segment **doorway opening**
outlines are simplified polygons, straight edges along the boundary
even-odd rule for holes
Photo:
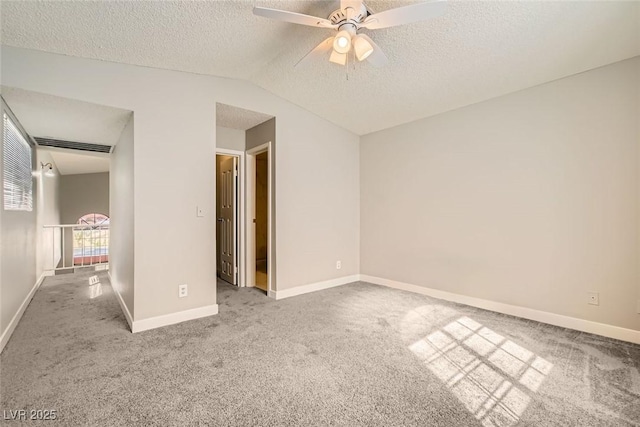
[[[275,297],[275,280],[275,157],[276,117],[266,114],[216,102],[216,255],[218,282],[221,286],[226,282],[241,287],[253,287],[271,297]],[[236,170],[234,178],[229,178],[232,170]]]
[[[268,250],[267,252],[268,239],[268,152],[263,152],[255,155],[255,194],[253,195],[255,202],[255,245],[256,277],[255,284],[257,288],[267,292],[268,280]]]
[[[247,271],[249,283],[264,291],[272,297],[273,285],[272,280],[273,272],[272,243],[273,239],[272,218],[273,183],[272,166],[272,143],[268,142],[259,146],[247,151],[247,235],[248,239],[247,264]]]

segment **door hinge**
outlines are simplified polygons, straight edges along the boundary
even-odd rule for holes
[[[238,272],[238,267],[236,266],[234,266],[234,273],[237,274]]]

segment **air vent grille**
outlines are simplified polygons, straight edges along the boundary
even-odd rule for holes
[[[107,145],[94,144],[90,143],[76,142],[47,138],[37,137],[33,137],[39,146],[60,148],[101,153],[109,153],[112,147]]]

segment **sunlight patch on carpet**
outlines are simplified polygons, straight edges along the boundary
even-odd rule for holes
[[[554,365],[548,361],[468,317],[461,317],[413,344],[409,348],[414,354],[426,363],[427,368],[447,386],[464,406],[485,426],[503,427],[516,425],[531,401],[530,394],[537,392]]]
[[[103,292],[99,277],[96,275],[92,275],[94,276],[89,277],[89,298],[92,299],[96,298],[102,295]]]

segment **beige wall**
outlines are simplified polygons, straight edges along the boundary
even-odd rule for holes
[[[638,290],[640,198],[638,117],[639,111],[640,58],[636,58],[363,137],[361,143],[361,265],[363,274],[638,330],[640,317],[636,312]],[[587,305],[587,291],[600,292],[600,306]]]
[[[272,194],[268,195],[268,152],[256,157],[256,204],[255,208],[256,220],[256,251],[255,255],[256,261],[267,261],[266,266],[272,281],[272,289],[287,289],[287,283],[278,284],[277,275],[278,246],[277,241],[278,207],[276,203],[277,197],[277,184],[278,176],[277,161],[271,167],[273,171],[272,178]],[[277,158],[276,127],[276,117],[271,119],[245,131],[245,141],[246,149],[250,150],[270,142],[272,160]],[[272,242],[271,251],[273,260],[267,260],[268,244],[268,197],[271,197],[273,213],[271,220]],[[258,169],[261,169],[263,182],[258,182]],[[260,156],[264,161],[259,161]],[[260,204],[260,200],[265,202]],[[261,265],[257,263],[257,268]]]
[[[71,175],[64,175],[60,177],[61,220],[66,224],[75,224],[80,217],[86,214],[93,213],[100,213],[109,216],[109,184],[110,180],[108,171],[100,173]]]
[[[1,344],[5,344],[9,336],[9,328],[14,317],[34,286],[41,272],[36,271],[38,267],[37,260],[39,251],[36,245],[38,241],[38,207],[40,201],[38,195],[42,189],[40,179],[33,178],[33,208],[32,212],[24,211],[10,211],[4,210],[4,199],[0,196],[0,209],[2,213],[0,217],[0,273],[0,330]],[[0,101],[0,136],[4,132],[2,116],[6,111],[17,126],[21,128],[19,121],[11,114],[3,101]],[[32,149],[33,170],[36,171],[37,158],[36,151]],[[4,155],[2,141],[0,141],[0,165],[3,165]],[[0,172],[3,172],[3,166],[0,166]],[[4,175],[0,174],[0,178]]]
[[[275,117],[267,121],[245,131],[246,143],[246,149],[249,150],[257,147],[268,142],[272,142],[273,146],[275,146],[276,140],[276,119]]]
[[[87,214],[94,213],[99,213],[110,217],[109,208],[109,172],[71,175],[64,175],[60,177],[60,216],[63,224],[76,224],[79,218]],[[65,266],[73,266],[73,234],[71,229],[65,229]]]
[[[109,267],[112,286],[119,293],[131,316],[135,318],[134,294],[135,250],[134,238],[135,234],[134,213],[135,202],[134,197],[134,116],[133,113],[122,132],[118,142],[112,152],[110,162],[109,184],[110,188],[109,195],[110,230]]]
[[[2,337],[2,341],[0,343],[0,353],[4,347],[2,343],[8,341],[8,334],[7,327],[10,320],[13,315],[10,317],[4,314],[6,310],[11,308],[9,307],[5,307],[3,295],[6,293],[3,271],[3,265],[4,253],[7,249],[4,244],[4,233],[3,229],[4,219],[4,209],[0,209],[0,337]],[[0,177],[4,177],[3,156],[3,149],[1,144],[0,146]],[[0,135],[4,135],[4,121],[0,119]],[[0,112],[4,112],[4,100],[0,98]],[[5,320],[5,316],[7,316],[7,320]]]
[[[45,229],[43,225],[55,225],[61,223],[60,190],[60,175],[58,171],[54,160],[49,151],[39,148],[36,152],[36,169],[39,165],[50,163],[52,164],[55,175],[51,177],[45,176],[42,174],[36,177],[38,191],[33,195],[37,197],[37,247],[36,274],[40,275],[46,270],[52,270],[57,265],[61,258],[61,234],[59,229],[49,228]]]
[[[216,126],[216,144],[217,148],[222,148],[232,150],[241,151],[245,151],[245,131],[237,129],[233,129],[220,126]]]
[[[636,310],[640,318],[640,227],[639,225],[638,230],[638,247],[637,274],[637,282],[638,288],[637,293]],[[640,140],[640,84],[637,85],[636,92],[636,133],[638,139]],[[637,174],[638,185],[637,190],[637,196],[640,201],[640,171]],[[637,161],[640,166],[640,147],[637,151]],[[636,62],[640,61],[640,58],[635,59]]]
[[[359,272],[359,204],[358,137],[248,82],[66,56],[2,46],[2,69],[3,85],[130,110],[135,114],[135,142],[133,160],[135,179],[133,183],[135,256],[135,321],[216,304],[215,239],[215,196],[216,102],[232,105],[277,117],[276,184],[275,194],[277,254],[276,285],[278,290],[355,274]],[[183,283],[189,284],[189,297],[178,298],[178,286]],[[196,217],[196,206],[204,207],[205,217]],[[335,259],[342,259],[343,270],[335,270]],[[286,216],[278,216],[276,212],[287,212]]]

